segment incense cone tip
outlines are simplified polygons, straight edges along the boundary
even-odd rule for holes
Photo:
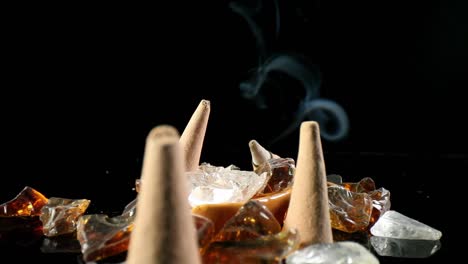
[[[147,141],[151,141],[158,140],[162,138],[174,139],[178,140],[179,136],[179,131],[178,133],[177,129],[172,126],[168,125],[161,125],[157,126],[151,130],[147,137]]]
[[[210,102],[209,100],[203,99],[202,101],[201,99],[200,105],[204,106],[206,108],[210,108],[211,103]]]
[[[319,124],[317,122],[313,121],[304,121],[306,122],[302,122],[301,126],[301,130],[313,130],[318,131],[319,129]]]
[[[250,140],[249,143],[249,147],[252,148],[256,147],[257,148],[260,146],[261,147],[259,143],[255,140]]]

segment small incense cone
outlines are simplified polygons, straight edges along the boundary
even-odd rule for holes
[[[251,140],[249,143],[249,146],[252,158],[252,162],[253,170],[257,170],[258,166],[262,164],[268,160],[274,158],[279,158],[279,156],[274,154],[267,150],[262,146],[255,140]]]
[[[180,138],[180,143],[182,147],[185,163],[185,167],[186,171],[193,171],[198,169],[204,139],[208,122],[210,111],[210,101],[206,100],[202,100],[199,104],[188,123],[183,132]]]
[[[316,122],[308,121],[301,124],[300,132],[299,149],[296,169],[289,207],[284,225],[285,229],[292,228],[296,228],[300,235],[301,243],[301,247],[317,243],[331,243],[333,242],[331,225],[329,211],[326,173],[320,138],[320,133],[319,126]]]
[[[135,222],[135,228],[132,232],[128,251],[127,264],[178,264],[182,263],[201,264],[195,227],[193,222],[187,197],[188,192],[181,147],[176,129],[170,126],[158,126],[149,133],[146,142],[142,173],[143,184],[140,191],[137,204],[137,212]]]

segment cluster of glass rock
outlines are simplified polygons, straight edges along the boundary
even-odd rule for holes
[[[375,252],[380,255],[402,257],[401,252],[409,252],[407,257],[424,257],[436,252],[440,245],[441,232],[390,209],[390,192],[383,188],[376,188],[374,181],[367,177],[356,183],[342,182],[341,176],[328,175],[328,193],[331,224],[334,231],[334,244],[317,244],[299,248],[299,234],[295,229],[283,230],[283,224],[287,211],[295,170],[295,161],[289,158],[272,158],[261,164],[253,171],[243,171],[234,166],[218,167],[205,163],[201,165],[197,171],[187,172],[190,189],[189,199],[194,223],[197,229],[199,249],[203,263],[280,263],[284,260],[289,264],[308,263],[341,263],[346,259],[350,263],[380,263],[364,244],[344,240],[355,240],[352,236],[368,238]],[[16,218],[39,218],[41,225],[34,225],[35,230],[40,229],[45,236],[52,237],[68,234],[75,234],[85,261],[95,261],[126,252],[134,225],[136,210],[136,199],[127,205],[120,216],[110,217],[103,214],[95,214],[83,215],[91,201],[85,199],[75,200],[60,198],[47,198],[36,190],[27,187],[12,200],[0,205],[0,220]],[[429,246],[420,241],[434,241]],[[144,183],[137,181],[136,190]],[[426,251],[415,250],[415,246]]]

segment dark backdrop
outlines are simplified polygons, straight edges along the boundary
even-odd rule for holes
[[[212,108],[202,161],[225,166],[233,163],[247,170],[249,163],[248,141],[253,138],[263,144],[286,128],[274,115],[292,115],[291,108],[273,105],[267,110],[261,110],[240,95],[239,85],[257,65],[258,53],[253,35],[246,22],[229,8],[228,1],[207,1],[150,6],[109,5],[52,7],[22,7],[11,9],[4,27],[3,49],[5,81],[2,85],[2,126],[3,182],[0,186],[0,196],[4,202],[28,184],[49,196],[91,198],[95,210],[105,210],[112,205],[119,209],[135,194],[132,190],[134,179],[139,177],[145,136],[154,125],[166,123],[182,130],[201,99],[210,99]],[[342,3],[311,1],[279,1],[281,20],[279,38],[274,38],[274,14],[270,1],[264,1],[265,11],[256,17],[265,31],[267,47],[274,53],[293,52],[306,56],[310,63],[319,65],[322,75],[321,95],[343,106],[349,115],[351,128],[348,137],[338,142],[323,141],[328,171],[348,175],[354,180],[368,175],[379,178],[378,184],[407,190],[413,207],[422,211],[435,206],[442,209],[446,200],[439,191],[451,185],[443,178],[462,177],[468,156],[465,124],[466,102],[462,93],[468,86],[467,4],[463,1],[426,1],[422,3],[376,3],[369,1]],[[274,145],[266,145],[274,152],[296,158],[298,135],[296,131]],[[281,100],[293,102],[298,95],[297,89],[288,89],[287,83]],[[403,211],[405,202],[402,194],[395,204]],[[428,220],[436,226],[437,220]]]

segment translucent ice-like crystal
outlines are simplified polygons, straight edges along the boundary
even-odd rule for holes
[[[295,252],[287,257],[286,263],[289,264],[361,264],[378,264],[379,262],[376,257],[360,244],[353,242],[335,242],[337,243],[325,244],[315,244],[304,248]]]
[[[0,217],[30,216],[39,216],[41,213],[41,208],[46,204],[48,199],[42,194],[36,190],[28,186],[26,186],[16,197],[9,201],[0,205]]]
[[[441,246],[440,240],[421,240],[401,239],[373,236],[370,238],[370,242],[376,253],[381,256],[388,256],[402,258],[425,258],[429,257],[439,250]]]
[[[84,215],[79,218],[77,226],[77,237],[81,246],[81,251],[83,254],[83,259],[86,261],[95,261],[127,251],[129,243],[131,231],[133,230],[134,224],[136,205],[136,199],[126,206],[122,215],[116,216],[111,218],[103,214]]]
[[[440,231],[433,228],[414,219],[408,217],[395,211],[391,210],[382,215],[370,230],[373,236],[387,237],[405,239],[430,240],[439,240],[443,234]]]
[[[44,235],[50,237],[69,233],[73,233],[76,229],[77,219],[83,214],[90,204],[90,200],[82,199],[76,200],[53,197],[48,200],[48,203],[43,206],[41,210],[40,220],[42,221],[43,225],[43,229]]]
[[[372,209],[372,200],[367,193],[360,193],[352,192],[339,186],[330,186],[328,189],[328,193],[331,224],[333,228],[350,233],[367,228],[371,217]]]
[[[189,178],[191,190],[189,197],[189,204],[193,207],[204,204],[236,202],[245,202],[254,196],[257,192],[265,187],[266,181],[266,173],[259,175],[251,171],[242,171],[233,166],[225,167],[216,167],[205,163],[201,165],[197,171],[187,172],[187,177]]]
[[[256,168],[255,172],[259,175],[266,173],[267,177],[267,183],[265,187],[261,192],[262,194],[269,193],[274,193],[282,191],[292,186],[294,173],[295,173],[295,161],[290,158],[274,158],[268,160]]]

